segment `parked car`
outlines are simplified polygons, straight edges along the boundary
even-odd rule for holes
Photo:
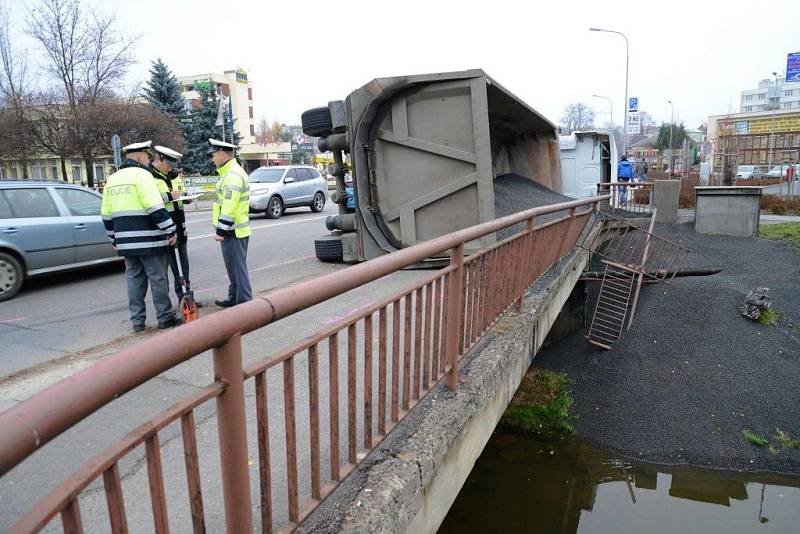
[[[20,289],[25,279],[55,272],[77,269],[120,260],[107,236],[100,214],[102,199],[101,195],[85,187],[58,182],[34,181],[0,181],[0,302],[14,297]]]
[[[767,177],[772,178],[786,178],[788,169],[791,166],[788,164],[781,165],[777,165],[771,168],[766,175]],[[794,164],[795,170],[795,176],[798,176],[798,173],[800,173],[800,164]]]
[[[286,208],[297,207],[309,207],[313,213],[321,212],[325,205],[328,187],[327,182],[314,167],[301,165],[261,167],[251,173],[249,177],[250,187],[250,212],[264,212],[268,218],[276,219],[282,215]]]
[[[737,169],[737,173],[736,177],[744,179],[759,179],[764,177],[765,173],[763,168],[757,165],[739,165]]]

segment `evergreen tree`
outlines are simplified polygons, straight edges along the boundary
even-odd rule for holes
[[[213,86],[197,88],[200,98],[200,106],[192,110],[190,114],[191,119],[187,129],[187,141],[188,151],[182,161],[182,166],[190,173],[199,173],[203,175],[211,175],[216,172],[208,154],[209,145],[208,138],[223,140],[223,128],[216,125],[219,107],[219,99]],[[231,142],[231,133],[232,124],[226,110],[225,117],[225,142]],[[233,143],[238,144],[241,138],[238,131],[234,130]]]
[[[153,62],[150,72],[150,79],[143,90],[145,99],[152,105],[158,109],[174,116],[179,120],[186,115],[184,108],[184,101],[181,92],[181,87],[177,79],[159,57],[158,62]]]

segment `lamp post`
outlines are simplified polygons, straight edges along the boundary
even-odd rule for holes
[[[621,36],[625,39],[626,49],[625,89],[624,111],[623,132],[623,154],[627,155],[628,144],[627,129],[628,96],[628,78],[629,56],[629,43],[627,38],[623,33],[618,31],[599,28],[589,28],[591,31],[613,33]]]
[[[770,127],[770,134],[768,146],[767,172],[771,171],[772,162],[774,147],[774,129],[775,111],[776,105],[772,105],[772,111]],[[777,80],[778,72],[772,72],[774,79],[774,92],[776,97],[778,97],[777,84]]]
[[[670,136],[669,138],[670,160],[670,173],[674,174],[674,167],[673,144],[673,136],[674,114],[674,106],[671,100],[667,100],[670,105],[671,109]]]
[[[609,114],[610,112],[610,117],[609,122],[613,129],[613,103],[611,99],[611,98],[605,96],[594,94],[593,97],[604,99],[608,101],[610,109]]]

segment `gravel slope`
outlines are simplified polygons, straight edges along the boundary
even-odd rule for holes
[[[646,461],[666,464],[681,463],[722,468],[800,474],[800,449],[771,451],[754,447],[743,440],[742,431],[746,427],[776,443],[774,436],[778,427],[800,440],[800,255],[787,244],[765,240],[699,235],[688,224],[657,225],[655,232],[682,244],[691,251],[685,267],[721,267],[723,272],[714,276],[676,279],[673,286],[645,284],[634,324],[611,351],[597,350],[584,341],[581,331],[536,355],[535,366],[566,372],[574,381],[576,427],[581,437],[613,452]],[[738,307],[753,287],[769,287],[774,308],[786,314],[778,326],[763,326],[740,317]],[[591,316],[597,283],[590,283],[587,322]]]

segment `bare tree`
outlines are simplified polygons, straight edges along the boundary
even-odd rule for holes
[[[68,182],[68,173],[66,161],[76,152],[72,137],[74,131],[68,106],[64,104],[65,99],[62,93],[56,89],[37,93],[29,110],[27,126],[29,132],[38,148],[59,158],[61,170],[62,179]]]
[[[569,133],[582,130],[590,129],[594,127],[594,110],[584,103],[581,102],[570,104],[565,108],[564,113],[561,118],[561,129],[563,133]]]
[[[261,116],[256,127],[256,143],[260,145],[266,145],[269,128],[268,122],[265,116]]]
[[[4,127],[0,133],[0,151],[5,155],[21,159],[23,178],[28,178],[27,163],[33,147],[26,126],[26,108],[30,105],[31,88],[26,59],[26,55],[23,50],[17,50],[13,48],[10,30],[10,13],[8,7],[4,1],[0,1],[0,104],[3,109],[3,117]]]
[[[134,62],[132,53],[137,37],[125,38],[115,27],[115,17],[94,12],[84,13],[80,0],[42,0],[29,12],[28,33],[38,41],[47,58],[46,69],[62,86],[70,124],[73,145],[83,158],[90,187],[94,185],[93,172],[93,161],[96,156],[108,150],[108,139],[101,139],[101,132],[105,132],[96,117],[103,112],[97,105],[111,98],[119,87],[127,70]]]

